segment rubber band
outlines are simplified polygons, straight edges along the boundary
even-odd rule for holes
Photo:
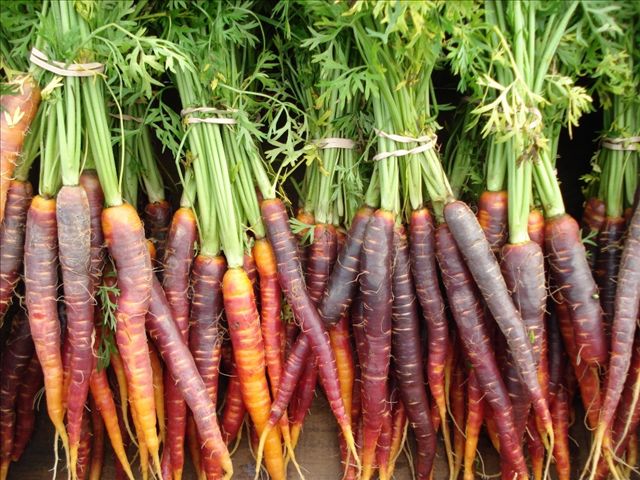
[[[34,47],[33,46],[30,56],[29,61],[43,69],[60,76],[69,77],[90,77],[104,73],[104,65],[98,62],[86,63],[72,63],[67,65],[65,63],[49,59],[46,54]]]
[[[395,134],[388,133],[374,128],[376,134],[380,137],[389,139],[398,143],[419,143],[420,145],[410,149],[400,149],[388,152],[379,153],[372,158],[371,161],[377,161],[392,157],[398,157],[425,152],[432,149],[436,146],[437,140],[436,135],[425,135],[416,138]]]
[[[602,141],[602,147],[610,150],[623,151],[640,151],[640,136],[632,136],[634,137],[620,138],[604,138]]]
[[[208,117],[193,117],[192,114],[196,113],[200,113],[220,115],[229,115],[237,111],[235,110],[225,110],[209,107],[194,107],[190,108],[182,109],[180,113],[186,123],[189,124],[206,123],[210,124],[233,125],[237,124],[236,120],[232,118],[222,116]]]
[[[356,142],[348,138],[332,137],[325,138],[312,141],[319,149],[344,149],[351,150],[355,148]]]

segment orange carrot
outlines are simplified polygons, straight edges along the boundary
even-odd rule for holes
[[[34,79],[30,76],[18,76],[10,84],[17,88],[17,92],[0,96],[0,109],[2,113],[0,117],[0,223],[4,220],[5,204],[10,183],[13,177],[17,159],[22,149],[28,129],[36,114],[40,103],[40,90]]]
[[[492,250],[497,253],[502,246],[506,243],[508,234],[507,224],[508,216],[508,192],[504,191],[484,191],[481,195],[478,201],[478,211],[477,215],[479,224],[484,232]]]
[[[171,382],[171,377],[164,372],[163,371],[163,367],[157,352],[151,343],[148,344],[149,356],[153,374],[153,382],[154,396],[156,408],[156,413],[158,424],[159,441],[166,445],[165,441],[166,437],[166,425],[164,404],[165,394],[165,379]]]

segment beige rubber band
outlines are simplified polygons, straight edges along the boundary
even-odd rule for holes
[[[421,153],[433,149],[437,142],[437,137],[434,135],[426,135],[416,138],[395,134],[391,134],[374,128],[376,134],[380,137],[389,139],[399,143],[418,143],[422,144],[410,149],[400,149],[388,152],[383,152],[376,155],[370,161],[377,161],[392,157],[399,157]]]
[[[346,149],[351,150],[355,148],[356,142],[348,138],[332,137],[325,138],[312,141],[319,149]]]
[[[190,108],[182,109],[180,113],[186,123],[189,124],[205,123],[212,124],[233,125],[238,124],[236,120],[232,118],[219,116],[217,117],[196,117],[190,116],[194,113],[202,113],[220,115],[229,115],[235,112],[235,110],[223,110],[210,107],[194,107]]]
[[[96,62],[80,64],[81,63],[73,63],[68,65],[61,62],[49,59],[45,54],[33,46],[29,59],[30,62],[45,70],[49,71],[59,76],[72,77],[90,77],[104,73],[104,65]]]
[[[640,151],[640,136],[633,136],[635,137],[619,138],[604,138],[602,142],[602,147],[610,150],[623,151]]]

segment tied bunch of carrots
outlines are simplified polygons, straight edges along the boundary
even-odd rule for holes
[[[640,11],[636,3],[575,0],[566,2],[278,1],[50,1],[9,3],[0,15],[3,83],[1,89],[0,318],[3,323],[0,392],[0,480],[8,477],[11,461],[19,461],[35,428],[35,405],[43,385],[47,412],[55,429],[54,452],[72,479],[102,479],[107,435],[114,454],[117,478],[184,478],[188,454],[198,479],[230,478],[234,473],[233,455],[246,423],[258,478],[264,468],[270,478],[284,479],[291,468],[306,476],[295,455],[318,384],[337,423],[344,479],[392,479],[401,453],[410,451],[411,475],[420,479],[436,478],[437,446],[442,440],[449,479],[485,477],[477,447],[483,425],[500,459],[500,477],[511,480],[558,478],[621,479],[637,474],[640,407],[640,214],[638,206]],[[581,225],[567,213],[555,168],[561,134],[577,128],[581,115],[592,109],[595,97],[601,105],[605,124],[592,171],[583,178],[587,200]],[[464,98],[450,119],[449,140],[441,151],[438,140],[440,106],[435,72],[447,68]],[[588,459],[581,466],[571,459],[569,429],[578,395],[591,433]],[[298,199],[293,214],[287,192]]]

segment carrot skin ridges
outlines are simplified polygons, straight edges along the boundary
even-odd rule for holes
[[[453,236],[446,224],[442,224],[436,230],[436,252],[449,302],[463,344],[467,359],[471,364],[476,374],[479,384],[490,407],[500,436],[501,454],[522,478],[529,478],[520,443],[515,430],[512,408],[506,389],[498,369],[488,330],[485,324],[483,311],[478,292],[474,287],[472,277],[464,262]]]
[[[191,208],[178,208],[174,214],[166,241],[163,263],[163,288],[170,304],[174,320],[182,335],[185,345],[188,341],[189,317],[190,312],[189,281],[197,233],[195,216]],[[186,428],[186,406],[170,375],[166,375],[165,387],[166,391],[167,433],[167,442],[165,446],[168,450],[172,472],[174,472],[174,480],[181,478],[184,464],[184,443]]]
[[[302,376],[299,380],[290,405],[291,437],[292,448],[296,446],[300,435],[303,423],[307,413],[311,407],[315,394],[318,377],[318,372],[314,362],[310,355],[308,355]]]
[[[594,276],[599,289],[600,301],[602,306],[605,324],[605,332],[610,335],[611,325],[613,321],[615,297],[618,273],[622,252],[622,245],[623,237],[627,227],[624,217],[606,217],[604,222],[601,227],[597,240],[599,248],[595,265]]]
[[[81,431],[81,438],[79,446],[76,470],[77,470],[77,476],[79,480],[86,480],[89,473],[90,461],[92,449],[92,434],[88,415],[84,415],[82,418]]]
[[[510,295],[496,259],[492,253],[471,210],[464,202],[454,201],[445,206],[444,215],[451,233],[492,315],[506,339],[518,373],[529,394],[535,411],[548,432],[551,430],[551,421],[547,403],[539,383],[532,347],[523,321]]]
[[[110,207],[103,210],[102,217],[103,231],[107,247],[115,264],[117,272],[117,283],[120,290],[116,312],[116,340],[123,362],[131,399],[138,414],[139,423],[143,431],[144,439],[156,469],[160,469],[159,454],[159,442],[156,430],[156,417],[151,364],[146,344],[145,319],[151,296],[151,283],[153,275],[150,255],[146,242],[142,223],[134,207],[127,203],[116,207]]]
[[[362,381],[363,395],[362,400],[363,446],[362,454],[363,470],[363,478],[370,478],[375,458],[375,448],[382,424],[385,402],[387,397],[392,335],[392,311],[393,297],[391,276],[392,272],[393,252],[394,215],[389,211],[377,210],[367,225],[362,250],[360,285],[364,316],[363,320],[367,357],[362,363]]]
[[[604,201],[595,197],[587,199],[583,212],[582,221],[582,236],[585,237],[589,236],[593,241],[585,245],[587,256],[587,261],[591,269],[594,270],[596,261],[598,254],[598,247],[595,240],[605,219],[606,205]]]
[[[59,250],[59,260],[61,268],[67,319],[66,340],[69,346],[69,383],[67,392],[67,432],[69,437],[71,469],[73,477],[81,439],[82,420],[88,393],[92,364],[92,348],[94,303],[92,295],[94,283],[90,275],[91,249],[91,221],[89,203],[85,190],[80,186],[63,186],[57,195],[56,206],[57,230]]]
[[[358,288],[357,276],[360,270],[360,254],[366,228],[374,210],[368,207],[362,207],[355,214],[344,245],[340,250],[320,302],[318,309],[320,316],[327,326],[335,324],[347,313]]]
[[[431,420],[429,403],[425,386],[426,379],[423,368],[418,304],[411,274],[409,248],[406,234],[403,227],[397,227],[394,234],[395,257],[393,272],[393,300],[392,315],[393,321],[392,342],[395,376],[402,401],[407,408],[407,415],[414,432],[417,444],[417,463],[416,472],[418,478],[429,478],[434,462],[436,446],[436,437]]]
[[[349,421],[341,397],[336,365],[328,334],[316,309],[308,295],[298,254],[297,243],[290,229],[287,213],[283,203],[278,199],[264,200],[261,204],[262,215],[266,225],[269,239],[275,253],[278,266],[278,275],[280,286],[300,325],[302,330],[309,339],[316,360],[321,382],[333,413],[342,429],[351,434]]]
[[[0,226],[0,243],[2,247],[0,253],[0,326],[2,325],[4,317],[12,301],[14,289],[19,279],[19,268],[23,261],[26,218],[32,196],[32,188],[31,183],[12,180],[8,188],[6,204],[6,215]]]
[[[527,230],[530,240],[534,242],[539,245],[543,250],[544,246],[544,229],[545,221],[543,213],[539,209],[534,209],[529,212]]]
[[[6,478],[11,457],[16,426],[16,405],[20,385],[23,381],[25,373],[29,367],[34,351],[34,347],[29,327],[29,322],[21,309],[14,317],[11,327],[11,331],[2,352],[2,360],[0,372],[0,478]]]
[[[614,307],[615,313],[613,320],[611,336],[611,344],[612,348],[602,408],[600,412],[599,429],[603,431],[610,426],[612,421],[624,387],[624,381],[626,377],[631,363],[634,346],[634,334],[638,329],[636,321],[638,317],[640,306],[640,208],[637,207],[630,223],[620,263]]]
[[[37,82],[30,76],[20,76],[9,82],[18,88],[17,92],[0,96],[0,102],[2,114],[0,118],[0,224],[5,216],[5,208],[9,186],[13,178],[17,159],[22,150],[25,138],[31,124],[37,113],[41,97]]]
[[[146,236],[152,240],[157,251],[157,264],[161,265],[165,255],[165,247],[172,219],[171,205],[166,199],[158,202],[148,203],[145,207],[143,216]]]
[[[445,306],[440,289],[435,256],[435,228],[432,215],[427,208],[412,211],[410,227],[410,247],[412,272],[415,284],[415,290],[426,321],[427,331],[427,373],[429,388],[434,399],[444,431],[446,445],[449,444],[449,432],[444,420],[447,414],[447,401],[445,389],[445,367],[449,338],[448,323],[445,313]]]
[[[502,246],[506,243],[508,235],[508,192],[504,191],[485,191],[479,196],[477,217],[480,225],[493,252],[497,254]]]
[[[235,441],[244,421],[246,410],[242,397],[240,386],[240,380],[237,374],[236,368],[234,363],[231,373],[225,396],[225,403],[221,421],[221,430],[224,441],[228,445]]]
[[[607,360],[607,349],[603,326],[602,311],[599,301],[598,290],[587,262],[584,245],[580,240],[580,234],[577,222],[567,214],[548,219],[545,225],[545,252],[548,257],[553,279],[562,293],[572,311],[572,321],[574,325],[576,343],[581,360],[589,364],[605,365]]]
[[[454,459],[453,472],[453,478],[458,478],[460,470],[462,469],[465,446],[464,427],[466,418],[465,397],[465,390],[464,386],[465,380],[465,376],[463,362],[463,358],[459,348],[455,348],[456,353],[454,353],[455,358],[452,369],[452,383],[450,393],[451,414],[453,422],[453,455]]]
[[[105,260],[104,237],[102,230],[101,217],[104,204],[104,195],[97,174],[95,170],[87,170],[82,172],[80,179],[80,185],[84,188],[89,204],[91,223],[91,257],[90,273],[94,283],[94,292],[97,287],[101,279]]]
[[[483,421],[484,413],[484,404],[482,400],[482,393],[473,369],[468,374],[467,389],[467,414],[465,432],[464,465],[464,480],[473,480],[475,477],[475,461],[479,436]]]
[[[233,473],[229,452],[223,442],[217,422],[215,406],[206,390],[202,379],[198,373],[196,365],[186,345],[182,340],[181,332],[173,320],[170,307],[163,290],[155,275],[152,280],[151,299],[149,313],[146,318],[147,331],[155,343],[167,369],[169,370],[185,401],[193,413],[204,447],[205,453],[218,459],[225,472],[229,475]]]
[[[331,344],[336,360],[341,392],[341,396],[349,419],[351,422],[352,402],[355,374],[355,369],[348,315],[346,315],[329,331]],[[341,453],[343,462],[347,460],[348,451],[344,442],[344,437],[340,435]]]
[[[199,373],[203,380],[209,396],[214,404],[217,402],[218,376],[220,357],[220,346],[219,321],[223,312],[222,281],[226,268],[226,262],[223,256],[210,257],[199,254],[194,260],[192,272],[193,293],[192,298],[189,337],[189,348],[192,354]]]
[[[390,396],[385,402],[384,412],[382,418],[382,424],[376,448],[376,459],[375,464],[379,472],[379,478],[382,480],[388,480],[387,474],[391,452],[392,420]]]
[[[225,310],[241,389],[243,401],[259,435],[261,435],[267,425],[271,402],[265,371],[264,344],[262,338],[253,288],[247,275],[242,268],[229,268],[224,276],[222,285]],[[275,479],[286,478],[279,428],[269,432],[265,445],[265,463],[270,476]]]
[[[26,302],[33,341],[40,364],[44,373],[47,410],[56,430],[62,439],[66,451],[68,451],[68,440],[64,424],[63,395],[63,370],[60,340],[60,325],[57,312],[57,285],[58,281],[57,262],[57,247],[56,200],[35,196],[31,204],[27,216],[25,243],[25,272]]]
[[[21,384],[19,388],[16,403],[15,435],[13,439],[13,444],[11,452],[11,460],[17,462],[21,457],[34,431],[36,418],[34,402],[37,392],[43,387],[43,373],[36,354],[33,354],[26,371],[21,378]]]

